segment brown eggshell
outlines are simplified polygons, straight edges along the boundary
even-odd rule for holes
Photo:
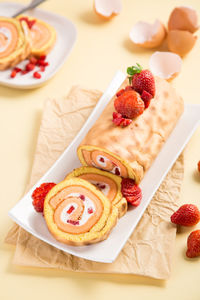
[[[179,6],[181,7],[176,7],[171,13],[168,22],[168,27],[169,31],[172,30],[185,30],[190,32],[193,33],[199,28],[198,23],[198,17],[197,13],[193,8],[185,6]]]
[[[133,43],[142,47],[147,48],[153,48],[159,46],[163,41],[165,37],[166,33],[165,27],[164,26],[159,20],[155,20],[154,24],[150,24],[146,22],[142,22],[142,21],[136,23],[133,27],[130,32],[130,38]]]
[[[186,31],[176,30],[172,30],[168,32],[167,41],[169,50],[172,52],[179,54],[181,56],[183,56],[187,54],[193,47],[196,41],[197,37],[193,35],[190,32]]]

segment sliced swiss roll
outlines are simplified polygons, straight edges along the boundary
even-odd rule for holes
[[[166,81],[159,78],[155,78],[156,93],[149,106],[142,114],[132,120],[129,126],[125,127],[116,126],[112,121],[112,117],[114,109],[114,101],[116,97],[113,97],[101,115],[85,137],[78,148],[78,156],[81,162],[85,166],[91,166],[102,169],[125,178],[132,178],[138,184],[158,154],[161,148],[174,128],[184,109],[183,99],[177,95],[173,87]],[[120,90],[129,84],[127,79],[120,88]]]
[[[20,22],[16,19],[4,17],[0,17],[0,70],[4,70],[17,64],[28,57],[31,51],[31,47],[30,34],[29,29],[26,22]]]
[[[54,237],[59,241],[63,243],[76,246],[80,246],[95,243],[103,240],[107,238],[111,230],[116,224],[118,217],[118,209],[114,206],[111,203],[96,187],[87,181],[77,178],[73,178],[69,179],[66,179],[52,188],[47,195],[44,202],[44,216],[49,230]]]
[[[93,167],[89,167],[85,166],[86,167],[81,167],[74,170],[74,171],[67,175],[66,179],[77,177],[88,181],[92,184],[96,186],[96,188],[100,190],[110,201],[113,205],[117,207],[118,211],[118,216],[119,218],[123,216],[126,212],[127,210],[127,202],[125,198],[123,196],[121,192],[121,183],[122,179],[118,176],[110,173]]]
[[[24,21],[28,24],[29,27],[32,45],[31,50],[31,54],[35,56],[38,56],[47,55],[51,50],[53,48],[56,41],[56,32],[54,28],[50,25],[43,21],[29,16],[20,15],[17,20]]]

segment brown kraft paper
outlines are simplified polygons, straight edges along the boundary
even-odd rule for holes
[[[58,268],[66,270],[84,272],[134,274],[148,276],[153,278],[162,279],[166,279],[170,276],[173,250],[176,232],[176,227],[170,223],[170,216],[178,206],[178,204],[184,168],[183,163],[183,155],[181,155],[171,169],[156,193],[136,228],[123,249],[115,261],[111,264],[99,263],[82,259],[66,253],[47,244],[33,236],[15,224],[8,233],[5,241],[16,246],[13,262],[15,264],[25,266],[53,268]],[[95,90],[86,90],[76,86],[71,89],[67,97],[59,99],[50,99],[46,102],[40,129],[32,171],[30,181],[28,188],[35,184],[56,160],[69,144],[81,128],[99,99],[102,93]]]

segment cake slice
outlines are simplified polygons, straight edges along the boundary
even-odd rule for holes
[[[107,238],[111,230],[116,224],[118,217],[118,209],[114,206],[111,203],[94,185],[85,180],[77,178],[72,178],[70,179],[66,179],[52,188],[47,195],[44,202],[44,217],[49,230],[54,237],[59,241],[66,244],[77,246],[87,245],[101,241]]]

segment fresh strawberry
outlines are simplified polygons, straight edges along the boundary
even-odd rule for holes
[[[145,108],[148,108],[150,104],[152,97],[152,95],[146,91],[144,89],[141,96],[141,97],[144,102],[145,106]]]
[[[136,182],[132,179],[128,178],[124,178],[123,180],[122,178],[121,187],[122,195],[126,198],[127,202],[134,206],[138,206],[140,204],[142,197],[142,192],[139,186],[134,183]]]
[[[182,205],[171,217],[171,222],[178,225],[187,226],[193,226],[197,224],[200,220],[200,214],[199,210],[195,205],[191,204],[184,204],[186,205]]]
[[[197,165],[197,168],[200,173],[200,160]]]
[[[191,232],[187,240],[187,249],[186,256],[190,258],[192,258],[200,256],[200,230],[196,230],[192,232]]]
[[[48,193],[56,184],[51,182],[52,183],[44,183],[42,184],[33,191],[32,196],[33,201],[32,203],[34,207],[37,212],[43,212],[44,202],[45,198]]]
[[[132,82],[133,89],[139,93],[140,94],[142,94],[143,90],[144,90],[150,94],[151,94],[153,98],[155,95],[155,82],[153,74],[148,70],[142,70],[142,67],[138,64],[136,64],[137,66],[128,67],[127,69],[127,73],[131,76],[129,76],[129,80],[130,84]]]
[[[142,114],[144,110],[144,103],[141,98],[139,94],[133,90],[127,90],[129,91],[124,91],[124,93],[115,99],[114,104],[115,108],[117,112],[122,114],[123,117],[129,118],[131,119],[136,117]]]

